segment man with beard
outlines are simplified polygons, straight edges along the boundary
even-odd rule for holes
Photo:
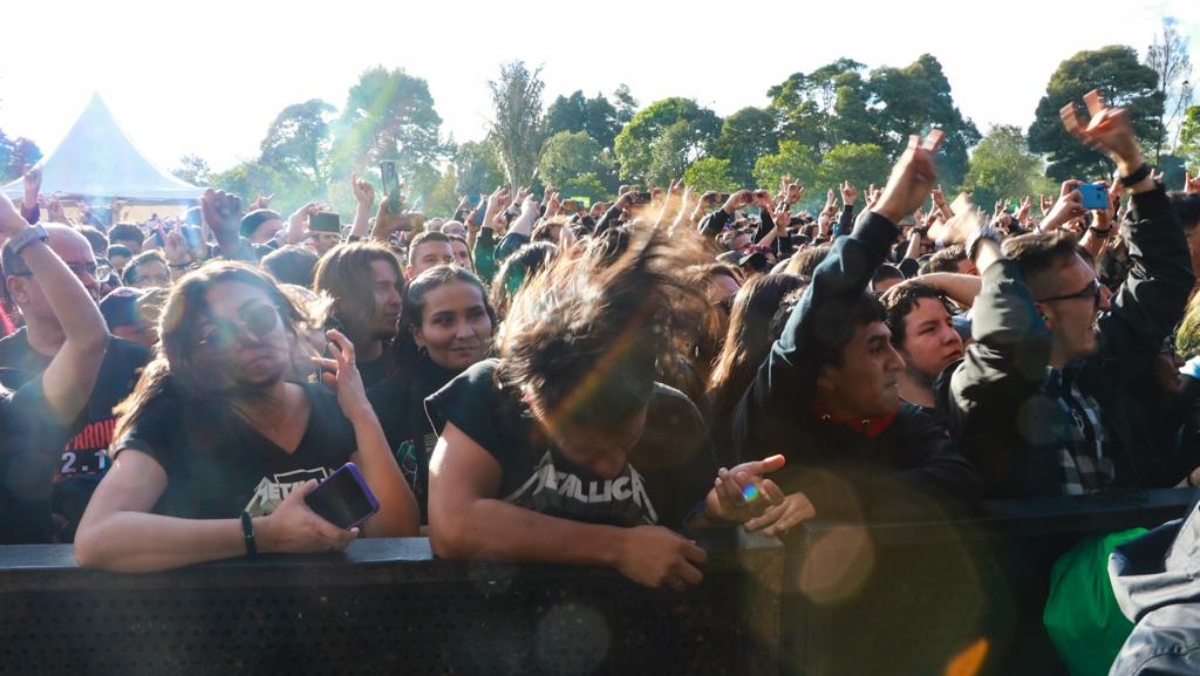
[[[390,366],[390,350],[386,349],[395,336],[406,284],[395,255],[386,247],[377,243],[361,242],[339,246],[332,250],[319,261],[315,274],[314,290],[325,298],[328,305],[326,312],[329,328],[338,327],[354,344],[360,372],[365,386],[369,388],[385,376]]]

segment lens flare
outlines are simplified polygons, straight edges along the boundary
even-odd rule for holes
[[[743,497],[746,502],[749,503],[756,501],[761,495],[756,485],[748,485],[743,490]]]

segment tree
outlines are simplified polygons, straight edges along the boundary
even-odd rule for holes
[[[1200,106],[1192,106],[1186,111],[1180,126],[1180,133],[1179,144],[1176,150],[1176,154],[1183,158],[1185,162],[1200,164]]]
[[[630,88],[622,82],[613,93],[613,97],[616,103],[614,104],[617,112],[616,120],[622,127],[631,121],[639,108],[639,102],[632,96]]]
[[[43,153],[34,141],[22,137],[10,138],[0,131],[0,181],[7,182],[20,178],[23,174],[25,165],[32,166],[42,159]]]
[[[825,154],[817,171],[818,187],[822,188],[833,187],[844,181],[848,181],[860,190],[873,183],[879,186],[885,185],[891,166],[891,162],[881,147],[874,144],[842,144]]]
[[[760,157],[756,163],[754,171],[755,186],[773,189],[779,185],[783,176],[789,176],[810,189],[806,193],[814,202],[817,191],[813,189],[818,181],[818,165],[821,159],[814,149],[794,140],[787,139],[780,141],[778,152]]]
[[[948,186],[958,186],[967,172],[969,162],[968,149],[978,143],[981,137],[978,130],[970,120],[964,118],[954,103],[950,85],[938,60],[929,54],[924,54],[911,64],[903,68],[882,67],[871,72],[869,87],[872,96],[871,107],[876,111],[871,117],[881,134],[880,144],[888,160],[895,161],[905,149],[909,135],[924,132],[933,126],[942,129],[946,135],[938,161],[940,179]]]
[[[1082,144],[1065,130],[1058,111],[1069,102],[1078,107],[1084,93],[1097,88],[1109,105],[1125,108],[1135,131],[1142,143],[1151,148],[1157,142],[1159,131],[1158,121],[1163,109],[1162,95],[1157,89],[1157,75],[1152,68],[1139,64],[1136,52],[1128,46],[1109,46],[1095,51],[1082,51],[1063,61],[1050,79],[1045,94],[1038,104],[1034,121],[1028,132],[1028,146],[1033,152],[1050,154],[1047,175],[1059,182],[1072,178],[1098,179],[1111,174],[1111,164],[1106,157]]]
[[[1044,161],[1028,149],[1023,131],[1018,126],[994,126],[976,148],[973,154],[963,188],[973,193],[973,202],[989,210],[997,200],[1056,193],[1054,185],[1044,176]]]
[[[202,186],[209,185],[212,171],[207,161],[195,154],[186,154],[179,159],[179,166],[170,172],[177,177],[194,185]]]
[[[594,138],[582,131],[573,132],[563,131],[549,138],[545,144],[538,173],[543,182],[553,186],[565,195],[598,199],[608,192],[615,191],[615,187],[605,190],[615,182],[615,171],[611,157]]]
[[[330,150],[330,118],[337,108],[319,99],[312,99],[303,103],[289,105],[275,118],[260,146],[261,151],[260,162],[283,173],[304,174],[317,183],[327,179],[327,156]]]
[[[748,186],[752,184],[754,167],[759,157],[774,152],[778,146],[778,116],[771,111],[753,107],[747,107],[736,112],[724,120],[716,145],[716,155],[729,160],[728,172],[733,181],[740,185]]]
[[[235,193],[245,200],[252,199],[258,194],[275,194],[277,204],[297,207],[311,198],[303,196],[312,193],[304,191],[314,189],[311,184],[303,186],[299,184],[291,177],[283,176],[274,168],[263,165],[254,159],[239,164],[225,171],[211,174],[209,178],[209,184],[216,189]]]
[[[615,138],[622,126],[617,108],[601,93],[592,98],[585,98],[580,89],[567,97],[559,96],[547,110],[547,138],[563,131],[578,132],[585,132],[599,143],[601,147],[611,149]]]
[[[510,187],[515,190],[518,186],[532,185],[546,136],[546,128],[542,100],[543,83],[540,78],[540,69],[530,72],[522,61],[518,60],[501,66],[500,80],[488,82],[493,100],[493,118],[489,132],[489,140],[493,143]]]
[[[615,154],[621,166],[620,175],[622,179],[663,183],[679,178],[688,165],[711,151],[722,123],[715,113],[690,99],[675,97],[657,101],[635,115],[615,138]]]
[[[685,183],[695,191],[701,192],[711,190],[731,193],[751,184],[738,182],[732,177],[731,161],[725,158],[705,157],[698,160],[685,170],[683,177]]]
[[[1158,92],[1162,97],[1164,106],[1159,116],[1158,125],[1161,135],[1155,146],[1155,163],[1159,164],[1164,142],[1172,139],[1171,129],[1177,129],[1177,123],[1192,101],[1191,72],[1188,39],[1175,29],[1176,20],[1166,16],[1162,21],[1162,33],[1156,37],[1147,50],[1145,64],[1158,74]]]
[[[453,144],[441,137],[440,130],[442,120],[434,108],[434,102],[425,80],[408,74],[402,69],[392,70],[380,66],[365,70],[349,91],[346,105],[334,126],[334,145],[331,164],[331,183],[342,186],[352,170],[364,175],[377,169],[380,160],[396,160],[402,177],[411,187],[418,183],[418,176],[440,175],[435,166],[453,154]]]
[[[477,195],[491,192],[505,183],[505,177],[499,165],[499,160],[492,145],[486,142],[467,142],[459,145],[454,161],[456,170],[457,192],[461,195]]]
[[[798,141],[825,153],[841,142],[865,143],[878,141],[870,119],[871,113],[867,108],[869,91],[862,75],[865,65],[848,58],[841,58],[810,73],[797,72],[788,77],[784,82],[769,89],[767,94],[772,100],[769,110],[781,120],[780,137]]]

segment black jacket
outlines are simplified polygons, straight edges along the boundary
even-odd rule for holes
[[[972,333],[976,342],[967,349],[965,359],[952,376],[944,419],[951,421],[967,455],[982,475],[988,496],[1012,498],[1060,495],[1063,478],[1058,455],[1064,432],[1072,423],[1043,390],[1051,351],[1051,334],[1038,315],[1033,298],[1013,261],[1001,260],[984,271],[982,289],[973,307]],[[1169,487],[1182,479],[1171,456],[1174,451],[1146,441],[1144,403],[1154,399],[1152,369],[1163,342],[1182,318],[1194,280],[1183,230],[1162,188],[1136,195],[1128,227],[1133,270],[1112,301],[1112,308],[1100,317],[1100,352],[1093,358],[1066,366],[1063,374],[1099,403],[1106,435],[1106,451],[1113,455],[1117,486]]]
[[[1197,550],[1200,546],[1200,508],[1193,507],[1188,519],[1168,523],[1115,549],[1109,562],[1109,572],[1114,594],[1123,612],[1136,626],[1112,666],[1109,676],[1193,676],[1200,673],[1200,580],[1196,576]]]
[[[850,236],[838,238],[826,260],[817,268],[812,282],[793,311],[783,333],[735,410],[732,430],[735,450],[744,459],[760,458],[779,453],[787,457],[789,467],[774,478],[786,492],[802,491],[810,498],[820,518],[863,517],[875,520],[915,519],[943,513],[942,499],[949,498],[951,503],[975,505],[981,490],[978,478],[944,428],[914,405],[902,404],[893,422],[883,433],[875,436],[822,420],[813,410],[817,372],[814,356],[817,333],[825,323],[855,304],[898,234],[896,225],[875,213],[866,212]]]

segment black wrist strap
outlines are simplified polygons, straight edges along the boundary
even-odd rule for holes
[[[243,511],[241,514],[241,522],[246,549],[246,556],[253,557],[257,555],[257,549],[252,519],[248,512]]]
[[[1143,163],[1141,167],[1127,176],[1121,178],[1120,180],[1123,186],[1128,187],[1133,187],[1151,175],[1151,167],[1147,164]]]

